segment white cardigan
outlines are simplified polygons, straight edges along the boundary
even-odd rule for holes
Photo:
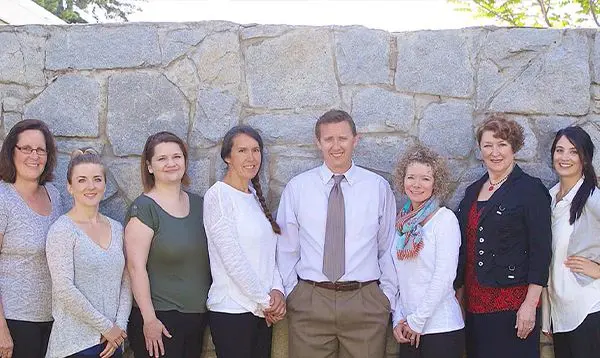
[[[282,281],[276,263],[276,247],[278,236],[273,231],[271,225],[262,210],[254,191],[244,193],[219,180],[204,195],[204,221],[208,242],[211,272],[213,281],[208,294],[207,308],[211,311],[229,313],[244,313],[249,312],[260,317],[264,317],[264,309],[269,307],[270,301],[269,293],[273,288],[283,292]]]

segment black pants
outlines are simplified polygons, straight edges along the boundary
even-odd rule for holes
[[[420,339],[420,343],[418,348],[409,344],[401,344],[399,357],[402,358],[462,358],[464,353],[465,345],[465,330],[463,329],[454,331],[441,333],[421,335]]]
[[[555,358],[594,358],[600,356],[600,312],[596,312],[588,315],[582,323],[574,331],[553,334],[554,348]]]
[[[271,354],[272,328],[268,327],[264,318],[257,317],[250,313],[234,314],[215,312],[209,312],[211,333],[216,352],[218,358],[269,358]]]
[[[533,330],[526,339],[521,339],[516,336],[517,331],[515,327],[517,311],[506,311],[477,314],[466,312],[466,349],[468,358],[540,358],[540,310],[538,309],[536,313],[536,323]]]
[[[204,334],[207,323],[207,313],[183,313],[176,311],[156,311],[156,316],[164,325],[172,336],[172,338],[168,338],[163,335],[163,342],[165,350],[165,354],[162,358],[197,358],[201,356],[202,351]],[[140,358],[149,357],[149,353],[146,349],[145,340],[143,332],[143,319],[139,308],[133,306],[128,325],[128,340],[136,358]]]
[[[7,319],[6,322],[14,344],[13,353],[12,358],[42,358],[45,356],[52,326],[52,322],[32,322]]]

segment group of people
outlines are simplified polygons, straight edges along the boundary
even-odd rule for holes
[[[323,165],[295,176],[283,190],[276,217],[270,211],[260,182],[264,145],[259,133],[248,125],[233,126],[223,138],[220,155],[227,167],[226,175],[201,196],[186,190],[192,179],[187,174],[189,156],[186,144],[172,132],[160,132],[148,137],[142,153],[140,168],[144,191],[128,208],[124,225],[98,212],[106,187],[106,170],[97,151],[83,148],[72,153],[67,173],[67,188],[73,199],[73,207],[64,214],[58,190],[51,183],[57,159],[55,140],[47,126],[40,120],[24,120],[11,127],[0,153],[0,358],[121,357],[124,340],[128,340],[136,358],[153,357],[197,358],[201,356],[205,327],[209,325],[218,358],[269,358],[273,325],[287,316],[290,358],[349,357],[384,358],[389,318],[402,358],[462,358],[465,350],[468,358],[539,357],[540,330],[553,338],[556,358],[592,358],[600,351],[600,195],[593,164],[594,144],[582,127],[567,127],[557,132],[549,154],[560,181],[548,192],[540,180],[525,173],[515,162],[515,154],[524,144],[523,127],[497,113],[486,118],[475,133],[486,174],[467,188],[456,213],[443,206],[453,178],[442,156],[419,144],[404,152],[394,174],[396,190],[408,199],[397,211],[395,195],[386,179],[353,163],[353,153],[359,139],[353,119],[343,110],[331,110],[322,115],[315,124],[316,144],[323,157]]]

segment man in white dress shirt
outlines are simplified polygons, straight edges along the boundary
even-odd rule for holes
[[[388,182],[380,176],[353,164],[352,153],[358,142],[355,124],[349,114],[340,110],[330,110],[320,117],[315,126],[316,142],[323,155],[324,164],[294,177],[287,185],[282,195],[276,220],[282,229],[282,237],[278,240],[277,259],[287,297],[289,324],[289,358],[353,357],[358,358],[384,358],[386,337],[391,307],[395,307],[396,291],[396,278],[390,249],[395,233],[396,203]]]

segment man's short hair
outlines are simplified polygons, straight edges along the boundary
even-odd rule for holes
[[[350,115],[346,112],[342,110],[329,110],[320,117],[317,121],[315,127],[315,134],[317,139],[320,139],[320,126],[323,124],[339,123],[344,121],[348,123],[354,136],[358,135],[357,134],[356,127],[355,123]]]

